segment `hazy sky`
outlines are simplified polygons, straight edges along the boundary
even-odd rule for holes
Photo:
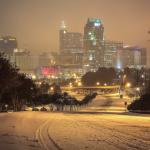
[[[150,42],[147,40],[150,39],[150,33],[148,36],[147,32],[150,28],[150,0],[0,0],[0,35],[13,35],[17,37],[20,48],[27,48],[31,49],[35,52],[44,51],[58,50],[59,45],[58,41],[59,41],[58,33],[60,26],[61,21],[64,20],[68,26],[68,30],[71,31],[83,32],[84,25],[89,17],[101,18],[105,28],[105,39],[111,40],[122,41],[126,44],[136,45],[140,45],[145,47],[150,48]]]

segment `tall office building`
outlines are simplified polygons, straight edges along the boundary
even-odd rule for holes
[[[60,53],[63,53],[65,48],[65,42],[67,30],[66,26],[63,20],[61,26],[61,27],[59,31],[59,44],[60,48],[59,46]]]
[[[87,66],[88,69],[92,71],[93,69],[93,71],[98,68],[98,67],[103,66],[103,47],[102,43],[104,39],[104,28],[100,19],[90,18],[89,18],[84,28],[84,66]]]
[[[39,55],[39,67],[43,67],[52,65],[52,59],[51,55],[45,52],[43,52],[43,53]]]
[[[40,58],[36,55],[31,55],[29,51],[27,50],[16,49],[14,52],[14,53],[11,57],[10,61],[14,64],[19,68],[21,72],[25,73],[34,72],[38,67],[38,58]]]
[[[15,37],[9,36],[3,36],[5,37],[1,37],[0,40],[0,52],[2,52],[8,55],[13,55],[14,50],[17,49],[17,45],[18,47],[17,42],[17,41]]]
[[[66,32],[63,39],[63,46],[61,50],[61,52],[66,53],[74,53],[81,52],[82,50],[82,35],[81,33],[71,32]]]
[[[110,67],[114,67],[114,68],[116,67],[116,63],[115,63],[116,61],[117,51],[121,49],[123,49],[123,42],[110,41],[106,41],[106,39],[103,43],[104,59],[103,57],[104,61],[103,59],[104,64],[103,62],[103,67],[110,68]]]
[[[121,69],[127,67],[137,68],[146,67],[147,61],[147,56],[146,58],[147,53],[145,48],[143,48],[135,46],[124,46],[123,49],[119,49],[117,52],[116,63],[116,67]]]
[[[73,32],[68,32],[66,28],[66,26],[63,21],[61,27],[61,28],[59,32],[60,38],[60,62],[64,64],[80,64],[82,65],[83,45],[82,47],[83,43],[83,37],[81,33]]]

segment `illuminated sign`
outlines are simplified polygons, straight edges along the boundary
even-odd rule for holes
[[[53,75],[57,75],[59,72],[59,68],[56,66],[49,66],[51,67],[47,66],[46,67],[42,67],[41,70],[42,75],[46,76]]]

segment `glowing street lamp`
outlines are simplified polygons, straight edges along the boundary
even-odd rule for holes
[[[52,87],[49,89],[52,91],[54,91],[54,88]]]
[[[36,76],[34,75],[32,75],[32,79],[35,80],[36,78]]]
[[[43,83],[40,81],[35,83],[38,85],[39,86]]]
[[[136,91],[138,91],[139,93],[140,89],[139,86],[138,88],[137,86]]]
[[[132,87],[131,86],[131,83],[127,83],[126,86],[128,88]]]
[[[98,86],[101,84],[98,82],[95,84]]]
[[[82,83],[80,82],[78,82],[78,86],[82,86]]]
[[[107,83],[105,83],[104,86],[107,86]]]
[[[145,75],[143,74],[142,73],[141,78],[145,78]]]
[[[70,81],[69,86],[71,89],[72,87],[72,83]]]
[[[136,98],[140,96],[140,88],[138,86],[136,89]]]
[[[77,76],[74,72],[73,76],[76,80]]]

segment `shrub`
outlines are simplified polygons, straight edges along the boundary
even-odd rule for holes
[[[138,99],[134,101],[128,106],[128,110],[137,110],[146,111],[150,111],[150,94],[145,94],[141,96],[140,99]]]

